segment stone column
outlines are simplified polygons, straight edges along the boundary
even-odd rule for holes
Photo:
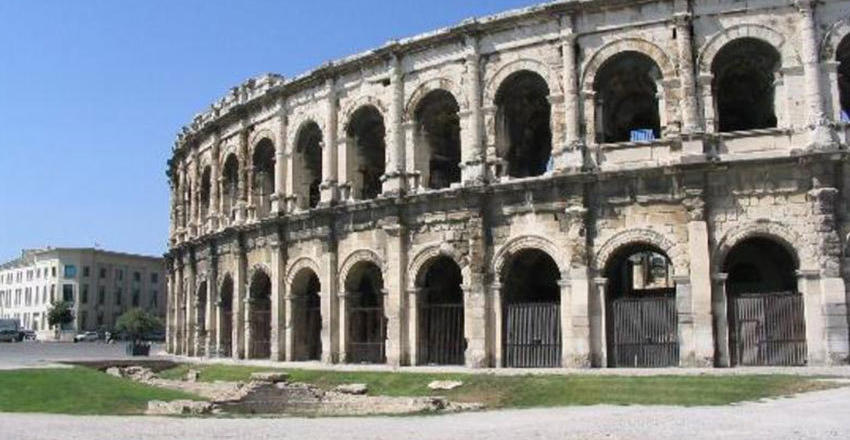
[[[602,159],[599,154],[598,147],[596,125],[596,93],[592,90],[585,89],[581,92],[583,101],[583,105],[585,126],[585,143],[587,146],[588,154],[593,162],[596,166],[600,165]]]
[[[384,312],[387,319],[386,336],[386,358],[389,365],[398,366],[409,363],[405,355],[407,351],[407,304],[408,300],[406,296],[407,242],[407,231],[404,225],[396,224],[384,226],[387,240],[387,253],[389,257],[386,263],[386,272],[384,276],[384,288],[387,293],[384,304]]]
[[[190,232],[190,236],[194,237],[199,235],[201,222],[200,209],[200,165],[198,156],[196,150],[193,154],[193,164],[191,170],[192,181],[190,199],[190,211],[191,213],[189,225]]]
[[[249,285],[247,288],[246,294],[243,300],[243,312],[244,318],[243,322],[244,346],[244,359],[252,359],[255,357],[254,346],[254,337],[251,326],[253,308],[252,304],[254,300],[251,296],[250,287]]]
[[[329,205],[338,200],[338,166],[337,162],[338,148],[337,138],[338,104],[335,82],[333,78],[329,78],[326,82],[327,93],[326,104],[326,126],[323,134],[325,138],[324,145],[322,152],[322,169],[323,175],[322,182],[320,186],[321,194],[320,198],[323,205]]]
[[[286,99],[282,96],[278,101],[278,141],[275,147],[275,165],[274,172],[275,178],[274,182],[275,191],[271,198],[272,202],[272,210],[275,214],[286,210],[286,182],[287,160],[286,161],[288,120],[286,108]]]
[[[688,310],[692,324],[690,331],[694,340],[692,357],[687,360],[689,366],[708,367],[713,366],[715,357],[714,346],[711,342],[713,338],[712,315],[712,287],[711,283],[708,226],[705,220],[705,205],[703,198],[702,191],[690,191],[691,196],[684,201],[689,214],[688,232],[688,259],[690,266],[688,281],[690,285],[690,299],[688,304],[683,304],[684,299],[677,296],[677,303],[685,307],[680,309],[680,326],[682,310]]]
[[[338,250],[335,234],[330,234],[328,245],[321,259],[322,273],[318,274],[320,278],[322,291],[320,295],[322,320],[321,338],[322,344],[322,361],[325,363],[344,362],[345,340],[345,303],[344,298],[339,298],[338,295],[344,295],[343,288],[339,279]]]
[[[240,167],[238,175],[238,184],[237,182],[239,200],[236,203],[235,210],[236,208],[235,222],[240,223],[244,222],[246,218],[246,209],[248,202],[248,182],[250,175],[250,165],[248,149],[248,133],[244,123],[239,133],[238,159]]]
[[[464,86],[464,92],[467,96],[469,104],[467,127],[469,131],[468,135],[462,137],[461,155],[462,159],[461,169],[463,185],[482,184],[485,179],[484,146],[482,132],[484,125],[482,109],[482,96],[481,61],[479,44],[477,36],[468,35],[464,38],[467,52],[465,62],[466,68]]]
[[[692,18],[690,12],[676,13],[674,19],[676,27],[677,51],[679,62],[679,71],[681,100],[682,133],[687,135],[696,133],[701,131],[696,102],[697,97],[692,34]],[[702,154],[702,151],[690,151],[686,153]]]
[[[675,288],[678,327],[677,328],[677,336],[679,348],[679,361],[678,366],[683,367],[696,367],[696,344],[694,327],[694,320],[693,301],[690,277],[680,275],[673,277]]]
[[[170,261],[167,263],[168,267],[168,271],[166,275],[166,352],[170,354],[175,354],[174,347],[175,347],[174,340],[175,335],[174,330],[175,317],[174,313],[175,307],[175,299],[173,270]]]
[[[720,367],[731,367],[729,336],[728,303],[726,288],[726,283],[729,275],[725,273],[716,273],[712,278],[713,283],[712,296],[712,310],[714,325],[714,345],[716,353],[715,360],[715,366]]]
[[[462,286],[464,302],[464,333],[467,343],[467,347],[465,351],[465,365],[469,368],[485,368],[488,366],[487,345],[487,298],[482,282],[473,282]]]
[[[390,79],[392,90],[389,113],[389,129],[387,135],[386,162],[385,173],[382,177],[382,193],[386,196],[394,196],[404,193],[406,189],[405,174],[405,132],[403,127],[404,93],[404,81],[400,55],[392,54],[390,61]]]
[[[814,16],[815,0],[796,0],[796,4],[801,15],[800,19],[801,57],[804,71],[805,85],[804,89],[807,115],[807,124],[812,131],[809,149],[820,150],[833,148],[838,145],[826,115],[825,102],[823,98],[822,75],[820,68],[818,50],[819,44]]]
[[[561,39],[562,53],[562,63],[564,87],[564,115],[565,143],[562,150],[556,159],[556,168],[561,171],[574,171],[579,170],[584,166],[583,153],[583,144],[580,133],[581,120],[576,45],[576,35],[573,29],[572,16],[563,16],[562,21]]]
[[[296,350],[295,345],[294,310],[303,310],[300,306],[303,302],[301,295],[293,295],[291,291],[291,286],[284,285],[285,295],[283,298],[285,304],[283,312],[283,337],[285,341],[283,345],[283,353],[281,356],[282,360],[291,361],[295,361]],[[322,293],[319,291],[319,297],[322,298]]]
[[[607,278],[598,277],[593,280],[595,289],[589,306],[590,312],[591,352],[591,361],[593,367],[604,368],[608,366],[607,353],[607,333],[606,298]]]
[[[220,188],[219,184],[220,172],[220,147],[221,141],[217,131],[214,136],[214,140],[212,148],[212,154],[210,180],[210,188],[209,227],[211,231],[217,230],[219,226],[219,216],[221,215],[220,200]]]
[[[570,268],[569,276],[570,302],[571,327],[569,338],[569,357],[563,366],[570,368],[583,368],[590,367],[592,362],[590,313],[589,304],[591,290],[587,266],[574,266]]]
[[[285,280],[286,250],[282,235],[276,233],[276,238],[272,244],[271,261],[271,314],[270,351],[270,359],[274,361],[281,361],[286,360],[286,321],[286,302],[284,298],[287,294],[287,290]]]
[[[560,318],[561,340],[561,367],[568,367],[572,366],[573,360],[573,339],[572,300],[571,283],[569,270],[561,273],[561,277],[558,283],[560,294]]]
[[[197,310],[198,300],[197,296],[196,267],[196,261],[194,255],[190,254],[187,266],[188,267],[186,276],[188,285],[186,288],[186,296],[187,316],[186,314],[187,330],[186,336],[187,342],[187,355],[192,356],[196,356],[198,326],[197,325]]]
[[[348,351],[348,304],[348,300],[355,294],[341,289],[337,296],[338,308],[338,317],[337,321],[339,325],[338,332],[338,363],[346,363],[348,360],[347,349]]]
[[[419,307],[420,303],[426,294],[423,288],[416,287],[407,290],[408,313],[407,311],[409,329],[408,333],[409,363],[412,367],[420,364],[422,357],[421,347],[419,343],[419,330],[421,326],[421,318],[419,312]]]
[[[231,351],[233,359],[240,359],[244,357],[244,347],[245,349],[243,309],[246,296],[247,284],[246,276],[247,270],[247,258],[241,236],[239,240],[240,242],[237,251],[237,267],[233,282],[234,286],[232,305],[232,326]]]
[[[504,366],[503,361],[503,329],[502,284],[498,282],[493,282],[490,287],[491,304],[492,308],[491,315],[492,325],[490,329],[493,343],[491,348],[493,357],[492,368],[501,368]]]
[[[217,283],[218,275],[216,248],[211,245],[210,254],[210,267],[207,282],[207,295],[205,319],[206,337],[205,339],[204,352],[207,357],[212,357],[212,353],[218,354],[217,343],[213,344],[213,337],[218,342],[219,333],[218,329],[219,321],[216,316],[218,311],[218,287]]]
[[[803,297],[804,307],[806,334],[807,358],[809,366],[822,366],[827,364],[826,331],[823,319],[823,303],[820,288],[820,270],[815,270],[797,270],[798,290]]]

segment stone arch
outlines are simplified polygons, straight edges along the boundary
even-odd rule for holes
[[[819,47],[819,56],[821,61],[824,62],[832,61],[835,59],[838,48],[841,43],[850,33],[850,15],[834,22],[824,36]]]
[[[774,240],[784,248],[791,255],[800,270],[806,269],[801,265],[805,261],[815,261],[810,256],[803,239],[799,235],[783,224],[766,219],[756,220],[756,221],[735,227],[728,231],[716,245],[712,265],[714,271],[720,271],[728,254],[738,244],[745,240],[756,237],[760,237]]]
[[[543,237],[534,235],[523,235],[512,239],[507,242],[494,254],[493,261],[493,268],[496,278],[501,277],[505,266],[510,260],[513,255],[520,251],[527,249],[534,249],[539,250],[549,255],[555,262],[562,274],[567,268],[568,259],[563,251],[551,241]]]
[[[225,143],[220,149],[219,157],[217,159],[219,163],[219,169],[223,170],[225,163],[227,159],[231,154],[235,156],[240,163],[240,168],[242,160],[240,157],[237,146],[233,143]]]
[[[534,59],[522,58],[505,64],[498,68],[485,83],[483,105],[486,107],[491,106],[495,106],[496,97],[501,86],[505,80],[515,73],[525,71],[529,71],[538,74],[546,83],[548,87],[550,96],[562,93],[561,85],[557,75],[547,66],[542,62]]]
[[[580,83],[583,90],[592,90],[597,74],[606,61],[618,54],[629,51],[641,53],[652,59],[661,71],[662,77],[667,80],[675,75],[675,67],[672,61],[665,51],[655,44],[649,41],[638,38],[628,38],[608,43],[595,51],[584,65],[582,69],[582,78]]]
[[[220,293],[222,288],[224,284],[227,279],[231,279],[230,280],[232,283],[234,278],[232,275],[229,271],[224,271],[217,276],[219,277],[215,280],[216,284],[216,291]]]
[[[469,108],[468,99],[456,83],[449,79],[444,77],[439,77],[424,81],[412,92],[406,103],[404,113],[404,121],[406,122],[415,120],[415,113],[418,108],[420,103],[430,92],[438,90],[443,90],[452,95],[456,100],[462,111]]]
[[[264,139],[268,139],[276,151],[278,147],[277,136],[269,129],[262,129],[252,133],[249,142],[250,148],[249,155],[253,156],[254,152],[257,147]]]
[[[774,47],[781,56],[782,69],[794,65],[794,60],[799,60],[799,57],[791,44],[786,44],[786,39],[783,35],[767,26],[753,23],[743,23],[726,28],[709,39],[700,50],[697,61],[698,71],[701,75],[711,75],[712,67],[715,57],[726,44],[741,38],[754,38],[765,42]]]
[[[352,117],[356,111],[363,107],[370,106],[374,107],[380,114],[383,119],[386,123],[389,112],[388,107],[380,98],[370,95],[363,95],[346,101],[341,110],[342,119],[338,129],[342,132],[341,138],[344,138]]]
[[[684,276],[688,274],[689,266],[686,260],[685,251],[682,246],[658,232],[650,229],[635,228],[623,231],[616,234],[605,242],[599,249],[594,260],[595,270],[600,271],[604,269],[611,259],[620,250],[627,246],[638,244],[645,244],[655,247],[664,252],[673,264],[676,276]]]
[[[286,284],[287,288],[291,288],[296,276],[304,269],[312,270],[318,277],[320,273],[319,266],[314,259],[307,257],[299,257],[292,262],[287,269],[286,274]]]
[[[289,120],[289,127],[294,127],[294,130],[288,130],[286,145],[288,146],[286,153],[290,155],[294,154],[298,137],[306,126],[310,123],[315,123],[323,134],[323,137],[326,133],[322,117],[321,119],[311,111],[306,112],[299,112],[292,115]]]
[[[382,273],[386,272],[385,264],[382,259],[376,251],[369,249],[360,249],[352,252],[344,259],[339,271],[339,278],[340,286],[344,286],[345,282],[348,277],[350,271],[357,263],[364,262],[370,262],[376,265],[380,269]]]
[[[246,280],[245,280],[249,289],[252,281],[257,272],[263,272],[274,284],[274,279],[272,276],[272,272],[270,268],[267,264],[262,262],[259,262],[252,265],[248,271]]]
[[[444,243],[437,244],[435,243],[427,246],[418,252],[410,262],[407,270],[409,286],[410,289],[415,288],[424,273],[426,268],[430,262],[439,257],[445,256],[453,260],[461,270],[461,273],[464,280],[464,284],[468,283],[470,273],[469,262],[459,253],[455,247]]]

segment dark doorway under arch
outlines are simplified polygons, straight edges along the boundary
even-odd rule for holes
[[[607,281],[606,292],[606,329],[609,367],[666,367],[679,365],[678,317],[676,302],[676,292],[671,261],[667,255],[657,247],[645,244],[635,244],[624,248],[615,253],[606,266],[605,273]]]
[[[502,298],[503,308],[502,319],[503,363],[505,367],[526,368],[560,367],[561,363],[562,330],[560,323],[560,271],[552,257],[538,249],[524,249],[513,255],[503,269],[502,280]]]
[[[220,312],[220,339],[219,343],[221,356],[228,357],[232,356],[232,346],[231,342],[232,338],[233,320],[233,283],[232,279],[227,275],[221,285],[219,302]]]
[[[464,311],[461,268],[449,257],[436,257],[428,266],[417,285],[419,289],[416,300],[420,302],[417,308],[419,315],[418,342],[419,346],[417,360],[418,364],[449,365],[463,365],[465,345],[464,330]]]
[[[271,355],[271,282],[269,277],[265,272],[258,270],[253,274],[249,290],[249,324],[251,333],[250,344],[248,352],[248,358],[253,359],[268,359]]]
[[[798,265],[794,255],[783,245],[772,239],[764,237],[753,237],[740,242],[729,251],[723,265],[723,271],[727,274],[726,289],[729,325],[729,345],[731,364],[751,366],[762,365],[805,365],[807,357],[806,335],[803,298],[797,291],[796,273]]]
[[[320,360],[322,352],[321,332],[322,328],[321,303],[320,296],[321,285],[318,277],[312,270],[304,269],[295,276],[292,285],[293,308],[292,312],[293,340],[293,360],[300,361]]]
[[[346,304],[348,341],[347,342],[346,361],[350,363],[371,363],[378,364],[386,362],[385,348],[386,336],[386,319],[384,315],[384,301],[383,280],[380,268],[373,263],[364,261],[354,265],[347,276],[345,283],[347,299]]]

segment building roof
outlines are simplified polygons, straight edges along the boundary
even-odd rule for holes
[[[0,270],[5,270],[20,267],[24,267],[32,265],[36,261],[38,257],[48,253],[79,252],[77,253],[88,252],[117,257],[125,257],[155,260],[161,260],[162,257],[151,256],[114,251],[105,250],[91,247],[87,248],[60,247],[58,248],[50,247],[38,249],[22,249],[20,257],[0,264]]]

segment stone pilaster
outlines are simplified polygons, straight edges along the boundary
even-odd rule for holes
[[[584,164],[583,153],[584,146],[580,134],[581,121],[576,44],[576,35],[573,28],[572,16],[563,16],[562,21],[561,36],[564,101],[564,144],[555,158],[557,171],[572,171],[581,170]]]
[[[481,58],[479,44],[477,36],[467,35],[465,40],[466,50],[464,92],[467,96],[469,104],[466,126],[469,132],[463,139],[461,150],[462,162],[461,166],[462,182],[466,185],[482,184],[486,178],[484,158],[484,151],[483,132],[484,122],[482,110],[482,93]]]
[[[244,122],[239,134],[238,158],[240,167],[238,175],[238,200],[235,207],[236,212],[235,219],[235,223],[243,223],[246,219],[246,212],[248,204],[249,184],[251,169],[249,156],[248,139],[248,132]]]
[[[286,336],[286,308],[287,304],[284,298],[287,294],[287,288],[285,280],[285,269],[287,260],[285,242],[284,244],[282,235],[276,233],[276,237],[271,245],[271,321],[270,344],[270,358],[274,361],[281,361],[286,360],[287,341]]]
[[[207,231],[215,231],[219,226],[219,219],[221,214],[220,197],[221,199],[220,182],[220,154],[221,142],[219,133],[215,131],[213,143],[211,150],[212,154],[210,178],[210,202],[208,218],[208,227]]]
[[[204,347],[205,356],[210,357],[219,353],[217,345],[219,334],[218,328],[219,324],[217,317],[218,309],[219,287],[217,283],[218,277],[218,271],[217,250],[214,245],[210,245],[210,253],[209,270],[207,280],[207,296],[205,316],[205,321],[206,335]]]
[[[286,98],[282,97],[278,99],[277,122],[278,120],[278,140],[275,146],[275,165],[274,169],[275,181],[275,188],[272,197],[272,211],[277,214],[286,210],[286,173],[288,170],[287,153],[288,147],[286,144],[288,137],[288,120]]]
[[[676,30],[677,51],[679,62],[679,73],[681,93],[682,98],[681,103],[682,132],[685,136],[703,131],[701,125],[698,114],[696,83],[694,64],[694,52],[692,34],[692,16],[688,11],[675,14],[674,19]],[[698,155],[704,153],[700,150],[696,151],[689,151],[686,153]]]
[[[231,348],[232,358],[237,359],[244,358],[245,353],[244,314],[244,303],[247,296],[247,257],[241,236],[239,239],[239,245],[236,250],[237,267],[235,273],[233,282],[234,288],[232,306],[232,327]]]
[[[608,366],[607,328],[606,317],[607,309],[606,298],[607,278],[598,277],[593,280],[594,288],[589,306],[590,314],[591,352],[591,366],[603,368]]]
[[[407,346],[407,307],[408,299],[405,295],[407,259],[407,229],[401,224],[391,224],[383,227],[387,237],[387,255],[392,256],[386,260],[386,272],[384,276],[384,288],[387,293],[384,298],[384,312],[387,320],[386,335],[386,358],[389,365],[398,366],[409,363]]]
[[[489,289],[491,309],[490,314],[490,319],[492,323],[489,327],[490,333],[490,338],[492,342],[491,349],[492,360],[491,367],[498,368],[503,367],[503,317],[502,284],[498,282],[493,282]]]
[[[731,362],[729,335],[728,300],[726,290],[726,283],[729,275],[725,273],[717,273],[712,276],[713,289],[712,290],[712,310],[714,329],[715,366],[720,367],[731,367]]]
[[[838,147],[838,142],[833,131],[830,127],[825,108],[825,101],[823,97],[822,73],[820,68],[818,52],[819,42],[814,15],[816,0],[796,0],[796,5],[800,14],[799,20],[801,45],[801,53],[805,82],[804,88],[808,128],[811,130],[811,139],[807,149],[816,150],[832,149]]]
[[[405,131],[403,127],[404,93],[404,81],[400,55],[392,54],[390,61],[390,80],[392,91],[389,113],[389,129],[387,135],[386,161],[385,174],[381,177],[382,183],[382,195],[387,196],[394,196],[404,193],[406,189],[405,166]]]
[[[325,104],[326,108],[326,125],[324,133],[324,147],[322,150],[322,170],[323,174],[322,181],[320,185],[321,197],[320,195],[321,204],[326,206],[334,203],[339,199],[338,182],[338,166],[337,162],[338,148],[337,134],[338,116],[338,99],[336,91],[335,79],[329,78],[326,82],[327,95]]]
[[[679,297],[677,292],[677,301],[680,317],[680,328],[682,321],[682,313],[687,311],[688,317],[692,322],[690,332],[693,338],[692,355],[683,366],[693,366],[708,367],[713,364],[715,356],[712,341],[713,328],[712,321],[712,293],[708,225],[706,221],[706,209],[702,191],[691,190],[684,203],[688,211],[688,260],[690,264],[690,271],[687,278],[689,285],[690,298],[686,302],[685,298]],[[679,352],[684,353],[684,349]]]
[[[483,283],[473,283],[466,285],[462,285],[464,306],[464,335],[467,342],[467,346],[465,352],[465,365],[470,368],[484,368],[488,366],[486,321],[487,309],[487,299]]]

